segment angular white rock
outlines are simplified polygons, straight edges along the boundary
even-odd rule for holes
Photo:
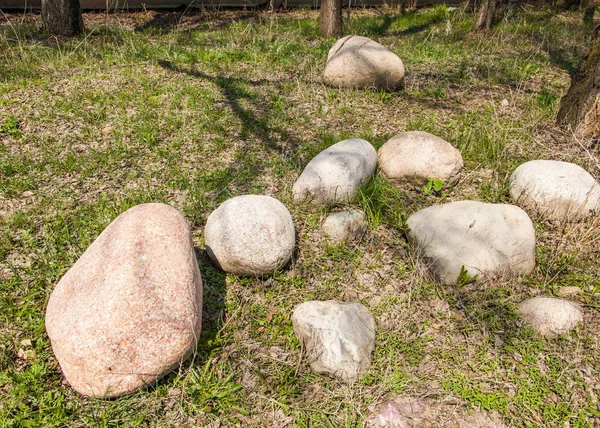
[[[389,89],[395,89],[401,86],[405,73],[405,68],[401,59],[388,49],[376,42],[366,37],[351,35],[339,39],[330,50],[324,72],[324,81],[331,86],[361,88],[367,88],[371,87]]]
[[[521,302],[518,307],[518,312],[526,323],[541,335],[551,338],[568,333],[577,326],[577,324],[583,321],[583,313],[581,307],[576,303],[561,299],[538,296]]]
[[[280,202],[272,197],[260,195],[245,195],[232,198],[224,202],[209,216],[205,228],[205,242],[208,253],[212,260],[226,272],[241,275],[261,275],[270,273],[286,265],[291,258],[295,245],[295,231],[292,217],[286,207]]]
[[[371,354],[374,348],[376,324],[368,309],[359,303],[347,303],[335,301],[308,301],[298,306],[292,316],[292,320],[294,332],[305,348],[313,371],[332,375],[344,380],[353,380],[368,370],[371,363]]]
[[[349,242],[363,234],[366,230],[367,226],[365,213],[357,209],[348,209],[341,211],[335,212],[329,215],[324,222],[322,228],[331,243],[338,244],[338,243]]]
[[[155,381],[179,366],[195,349],[200,332],[202,307],[202,283],[188,225],[184,217],[174,208],[161,204],[143,204],[129,209],[112,222],[89,247],[55,287],[48,302],[45,321],[52,348],[67,380],[75,390],[84,395],[99,397],[113,397],[131,393]]]
[[[445,284],[455,284],[463,265],[470,276],[490,274],[501,274],[510,276],[530,273],[535,266],[535,241],[534,228],[528,215],[518,207],[506,204],[491,204],[472,201],[460,201],[441,205],[435,205],[415,213],[406,221],[410,229],[408,236],[410,241],[421,253],[433,273]]]
[[[510,194],[514,202],[529,212],[539,214],[551,220],[579,220],[595,213],[600,213],[600,185],[589,173],[579,166],[568,162],[548,160],[534,160],[520,165],[513,173],[510,180]]]
[[[355,196],[361,184],[369,178],[375,171],[377,164],[377,153],[374,147],[367,141],[356,138],[351,138],[337,143],[321,152],[311,160],[293,186],[293,199],[295,203],[309,202],[319,204],[334,204],[340,202],[347,202]]]
[[[463,166],[463,160],[459,151],[443,139],[430,133],[418,131],[402,132],[390,139],[379,149],[378,156],[381,173],[394,184],[400,184],[408,182],[422,185],[426,183],[430,177],[445,181],[449,181],[456,177]]]

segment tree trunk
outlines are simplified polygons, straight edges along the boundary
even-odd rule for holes
[[[477,17],[474,28],[477,30],[483,29],[490,30],[492,25],[495,14],[496,9],[498,0],[483,0],[479,9],[477,13]]]
[[[342,0],[322,0],[320,11],[320,28],[321,36],[326,37],[339,37],[342,33]]]
[[[83,22],[79,0],[41,0],[42,12],[42,19],[45,27],[52,35],[59,36],[70,37],[79,34],[83,31]]]
[[[577,74],[572,77],[571,85],[567,93],[562,99],[557,118],[558,125],[570,126],[575,133],[585,138],[591,137],[595,138],[600,136],[600,25],[595,29],[590,48],[586,58]]]

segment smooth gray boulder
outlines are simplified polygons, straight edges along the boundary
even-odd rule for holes
[[[327,205],[349,201],[356,195],[362,183],[369,179],[375,171],[377,164],[377,153],[374,147],[367,141],[357,138],[351,138],[337,143],[322,151],[309,162],[295,183],[292,190],[294,203],[301,203],[307,202],[319,205]]]
[[[535,266],[535,241],[534,228],[528,215],[518,207],[506,204],[491,204],[472,201],[460,201],[430,207],[419,211],[410,216],[406,223],[410,229],[408,236],[409,240],[421,254],[431,270],[443,284],[455,284],[463,266],[470,276],[493,274],[500,274],[510,276],[530,273]]]
[[[292,217],[286,207],[279,201],[269,196],[255,195],[245,195],[232,198],[226,201],[210,214],[205,227],[205,241],[207,252],[214,263],[226,272],[241,275],[258,275],[269,274],[287,264],[291,258],[295,245],[295,231]]]
[[[347,243],[362,236],[367,228],[366,216],[360,209],[348,209],[332,213],[327,217],[323,224],[322,229],[326,235],[329,242],[333,244]]]
[[[293,329],[299,340],[303,345],[307,353],[311,369],[316,372],[329,374],[343,380],[352,380],[358,377],[369,369],[372,359],[371,354],[374,348],[376,325],[375,321],[367,308],[357,303],[347,303],[332,300],[328,301],[310,301],[303,303],[296,308],[292,316]]]
[[[389,140],[378,150],[378,159],[381,173],[394,184],[414,183],[420,185],[426,184],[430,177],[448,182],[455,178],[463,166],[463,160],[460,152],[449,143],[441,138],[430,133],[418,131],[402,132]]]
[[[560,220],[567,221],[580,220],[596,213],[600,213],[600,184],[586,171],[578,165],[566,162],[549,160],[533,160],[520,165],[513,173],[510,179],[510,194],[515,203],[531,213],[540,215],[551,220]]]
[[[339,39],[330,50],[328,56],[324,71],[324,82],[329,85],[337,87],[366,88],[381,88],[391,90],[398,88],[402,85],[405,72],[405,68],[402,61],[397,55],[375,41],[363,36],[350,35]]]
[[[521,302],[518,307],[518,312],[526,323],[537,332],[545,337],[552,338],[569,332],[576,327],[579,323],[583,322],[583,311],[579,305],[571,301],[555,298],[538,296]]]
[[[117,218],[105,229],[61,279],[51,294],[46,311],[45,325],[54,353],[69,384],[78,392],[84,395],[102,398],[119,396],[131,393],[153,382],[181,365],[194,352],[200,334],[202,307],[202,284],[189,227],[184,217],[174,208],[161,204],[143,204],[129,209]]]

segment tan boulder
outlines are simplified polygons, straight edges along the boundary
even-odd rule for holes
[[[176,368],[191,355],[195,349],[201,328],[202,294],[202,283],[189,228],[185,219],[175,208],[162,204],[143,204],[129,209],[112,222],[89,247],[60,281],[50,296],[46,313],[46,328],[53,350],[67,380],[75,390],[84,395],[98,397],[113,397],[131,393],[155,381]]]
[[[405,68],[402,61],[397,55],[378,43],[366,37],[351,35],[339,39],[330,50],[328,56],[324,72],[324,82],[332,86],[342,87],[365,88],[374,87],[388,89],[395,89],[401,86],[405,73]]]
[[[378,161],[382,174],[394,184],[413,183],[421,185],[426,184],[429,178],[433,178],[445,181],[449,181],[456,177],[463,166],[463,160],[459,151],[449,143],[441,138],[430,133],[419,131],[402,132],[389,140],[378,150]]]

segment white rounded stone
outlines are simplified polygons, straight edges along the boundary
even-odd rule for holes
[[[367,141],[356,138],[351,138],[337,143],[322,151],[309,162],[295,183],[292,190],[294,203],[300,203],[307,202],[326,205],[349,201],[356,195],[362,183],[366,181],[375,171],[377,164],[377,153],[374,147]]]
[[[421,253],[428,266],[441,282],[448,284],[455,284],[463,266],[470,276],[493,274],[513,275],[530,273],[535,266],[535,241],[534,228],[528,215],[518,207],[506,204],[491,204],[472,201],[461,201],[439,205],[435,205],[419,211],[410,216],[406,223],[410,229],[408,236],[409,240]]]
[[[429,133],[420,131],[410,131],[401,133],[390,139],[379,149],[378,158],[381,173],[394,184],[400,184],[408,182],[421,185],[426,184],[429,178],[433,178],[445,181],[449,181],[456,177],[463,166],[463,160],[460,152],[449,143],[439,137]]]
[[[517,204],[531,213],[535,213],[552,220],[579,220],[600,211],[600,186],[592,176],[580,166],[567,162],[548,160],[534,160],[520,165],[513,173],[510,180],[510,195]]]
[[[208,218],[205,229],[205,242],[208,253],[212,260],[226,272],[241,275],[261,275],[271,273],[287,264],[291,258],[295,244],[295,231],[292,217],[286,207],[280,202],[272,197],[259,195],[245,195],[229,199],[219,206]]]
[[[330,50],[328,56],[324,72],[324,81],[331,86],[361,88],[367,88],[371,87],[389,89],[395,89],[401,86],[405,73],[405,68],[403,62],[397,55],[378,43],[366,37],[351,35],[339,39]]]
[[[376,325],[375,321],[366,307],[357,303],[347,303],[330,300],[331,301],[310,301],[303,303],[296,308],[292,316],[292,320],[294,332],[305,348],[312,370],[318,373],[326,373],[344,380],[353,380],[368,370],[372,359],[371,354],[374,348]]]
[[[367,227],[366,216],[361,210],[355,209],[349,209],[332,213],[327,217],[323,224],[322,228],[325,234],[327,235],[329,242],[336,244],[349,242],[359,237],[365,232]]]
[[[55,355],[67,380],[74,389],[84,395],[102,398],[119,396],[133,392],[153,382],[181,365],[195,349],[200,334],[202,305],[202,283],[188,225],[184,217],[174,208],[161,204],[144,204],[131,208],[122,214],[105,229],[61,279],[51,294],[46,311],[45,326]]]
[[[538,296],[524,301],[518,307],[518,312],[526,323],[537,332],[546,337],[552,338],[569,332],[577,326],[577,324],[583,321],[583,313],[581,307],[577,304],[566,300],[548,297],[542,297]]]

